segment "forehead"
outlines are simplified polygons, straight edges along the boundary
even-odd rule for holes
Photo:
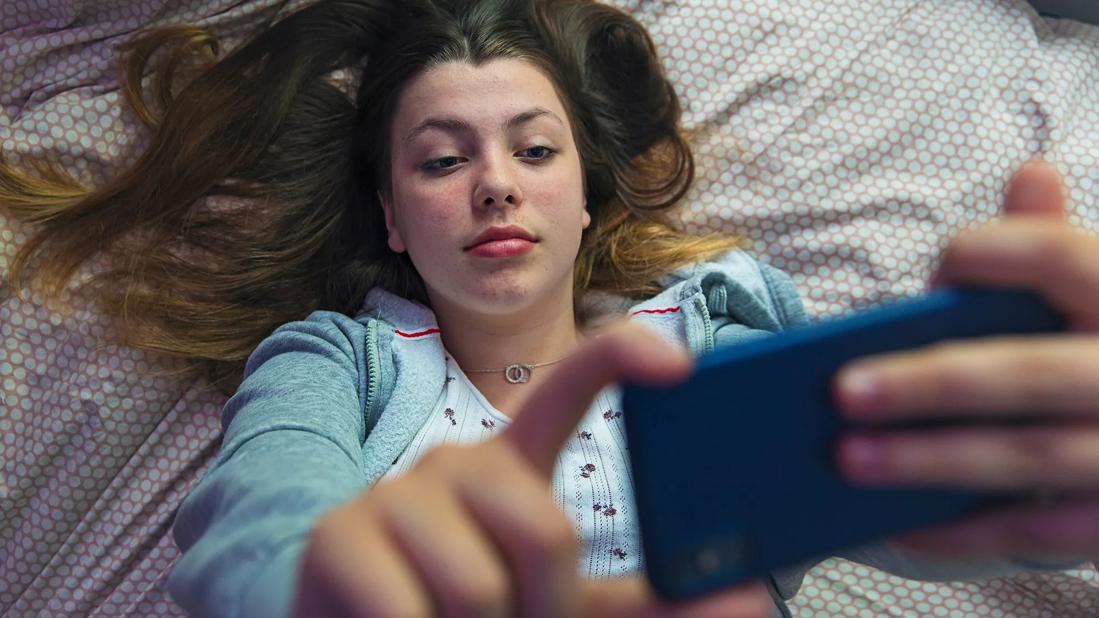
[[[534,107],[546,108],[567,123],[569,118],[551,80],[535,65],[528,61],[502,57],[475,66],[467,62],[453,62],[441,64],[426,71],[409,82],[399,98],[393,125],[395,135],[402,135],[404,130],[432,117],[459,117],[475,125],[494,125]]]

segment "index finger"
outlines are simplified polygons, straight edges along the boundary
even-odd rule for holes
[[[627,380],[652,384],[671,384],[687,376],[693,363],[690,357],[682,347],[665,342],[652,330],[638,323],[623,322],[612,327],[602,336],[586,341],[577,352],[562,362],[550,378],[535,390],[511,424],[498,438],[509,443],[547,479],[551,476],[559,452],[568,436],[572,433],[596,394],[608,384]]]
[[[1040,337],[998,337],[977,341],[943,343],[920,349],[890,353],[854,361],[843,368],[836,378],[836,401],[847,415],[864,420],[894,420],[964,415],[1004,418],[1011,416],[1023,418],[1039,414],[1099,418],[1094,385],[1099,372],[1099,362],[1093,351],[1097,343],[1092,337],[1062,336]]]

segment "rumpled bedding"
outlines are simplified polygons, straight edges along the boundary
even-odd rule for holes
[[[1067,177],[1074,222],[1099,232],[1099,27],[1039,17],[1023,0],[832,0],[617,0],[649,26],[683,102],[698,161],[698,181],[680,214],[684,227],[746,236],[758,257],[793,274],[813,316],[835,315],[862,305],[919,293],[943,243],[955,232],[994,217],[1010,170],[1036,155],[1056,162]],[[21,302],[7,286],[0,291],[0,613],[13,616],[166,616],[180,613],[161,586],[177,553],[169,534],[174,509],[218,450],[220,396],[203,385],[163,375],[173,362],[110,343],[110,326],[78,290],[66,294],[72,312],[50,310],[36,295]],[[251,28],[288,10],[277,0],[6,0],[0,4],[0,140],[5,157],[50,153],[88,183],[100,182],[130,159],[146,138],[133,117],[122,111],[115,81],[114,47],[148,24],[195,23],[210,26],[231,44]],[[915,583],[844,561],[830,559],[811,571],[791,609],[795,616],[1015,616],[1082,617],[1099,615],[1099,577],[1092,568],[970,583]],[[0,273],[5,272],[28,231],[0,214]],[[96,270],[93,260],[77,280]]]

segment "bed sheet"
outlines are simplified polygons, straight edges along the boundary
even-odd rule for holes
[[[618,0],[649,26],[683,101],[698,158],[698,181],[680,215],[686,228],[745,235],[760,258],[792,273],[813,316],[835,315],[860,305],[918,293],[942,244],[952,233],[994,217],[1009,171],[1033,155],[1056,161],[1066,175],[1075,221],[1095,231],[1099,220],[1099,29],[1074,22],[1042,19],[1022,0],[836,0],[827,4],[811,0]],[[0,612],[11,616],[164,615],[179,613],[160,588],[176,552],[168,534],[174,507],[202,472],[218,445],[218,411],[225,398],[194,384],[146,374],[171,365],[167,360],[109,344],[109,326],[78,293],[69,293],[75,315],[52,312],[33,296],[26,303],[0,287]],[[75,173],[94,183],[122,165],[143,140],[135,122],[119,110],[111,50],[145,24],[205,23],[231,40],[276,11],[275,0],[8,0],[0,4],[0,142],[6,155],[53,152]],[[837,559],[812,570],[792,608],[796,616],[1022,616],[1079,617],[1099,615],[1099,578],[1091,569],[971,583],[915,583]],[[27,232],[0,214],[0,272],[4,272]]]

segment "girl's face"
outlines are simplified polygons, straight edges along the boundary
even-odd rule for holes
[[[391,194],[382,197],[391,250],[407,252],[426,285],[434,310],[449,306],[484,315],[509,315],[550,300],[572,299],[573,267],[583,231],[589,224],[580,163],[569,119],[550,80],[532,64],[518,59],[496,59],[476,67],[463,61],[438,65],[409,82],[400,96],[391,131]]]

